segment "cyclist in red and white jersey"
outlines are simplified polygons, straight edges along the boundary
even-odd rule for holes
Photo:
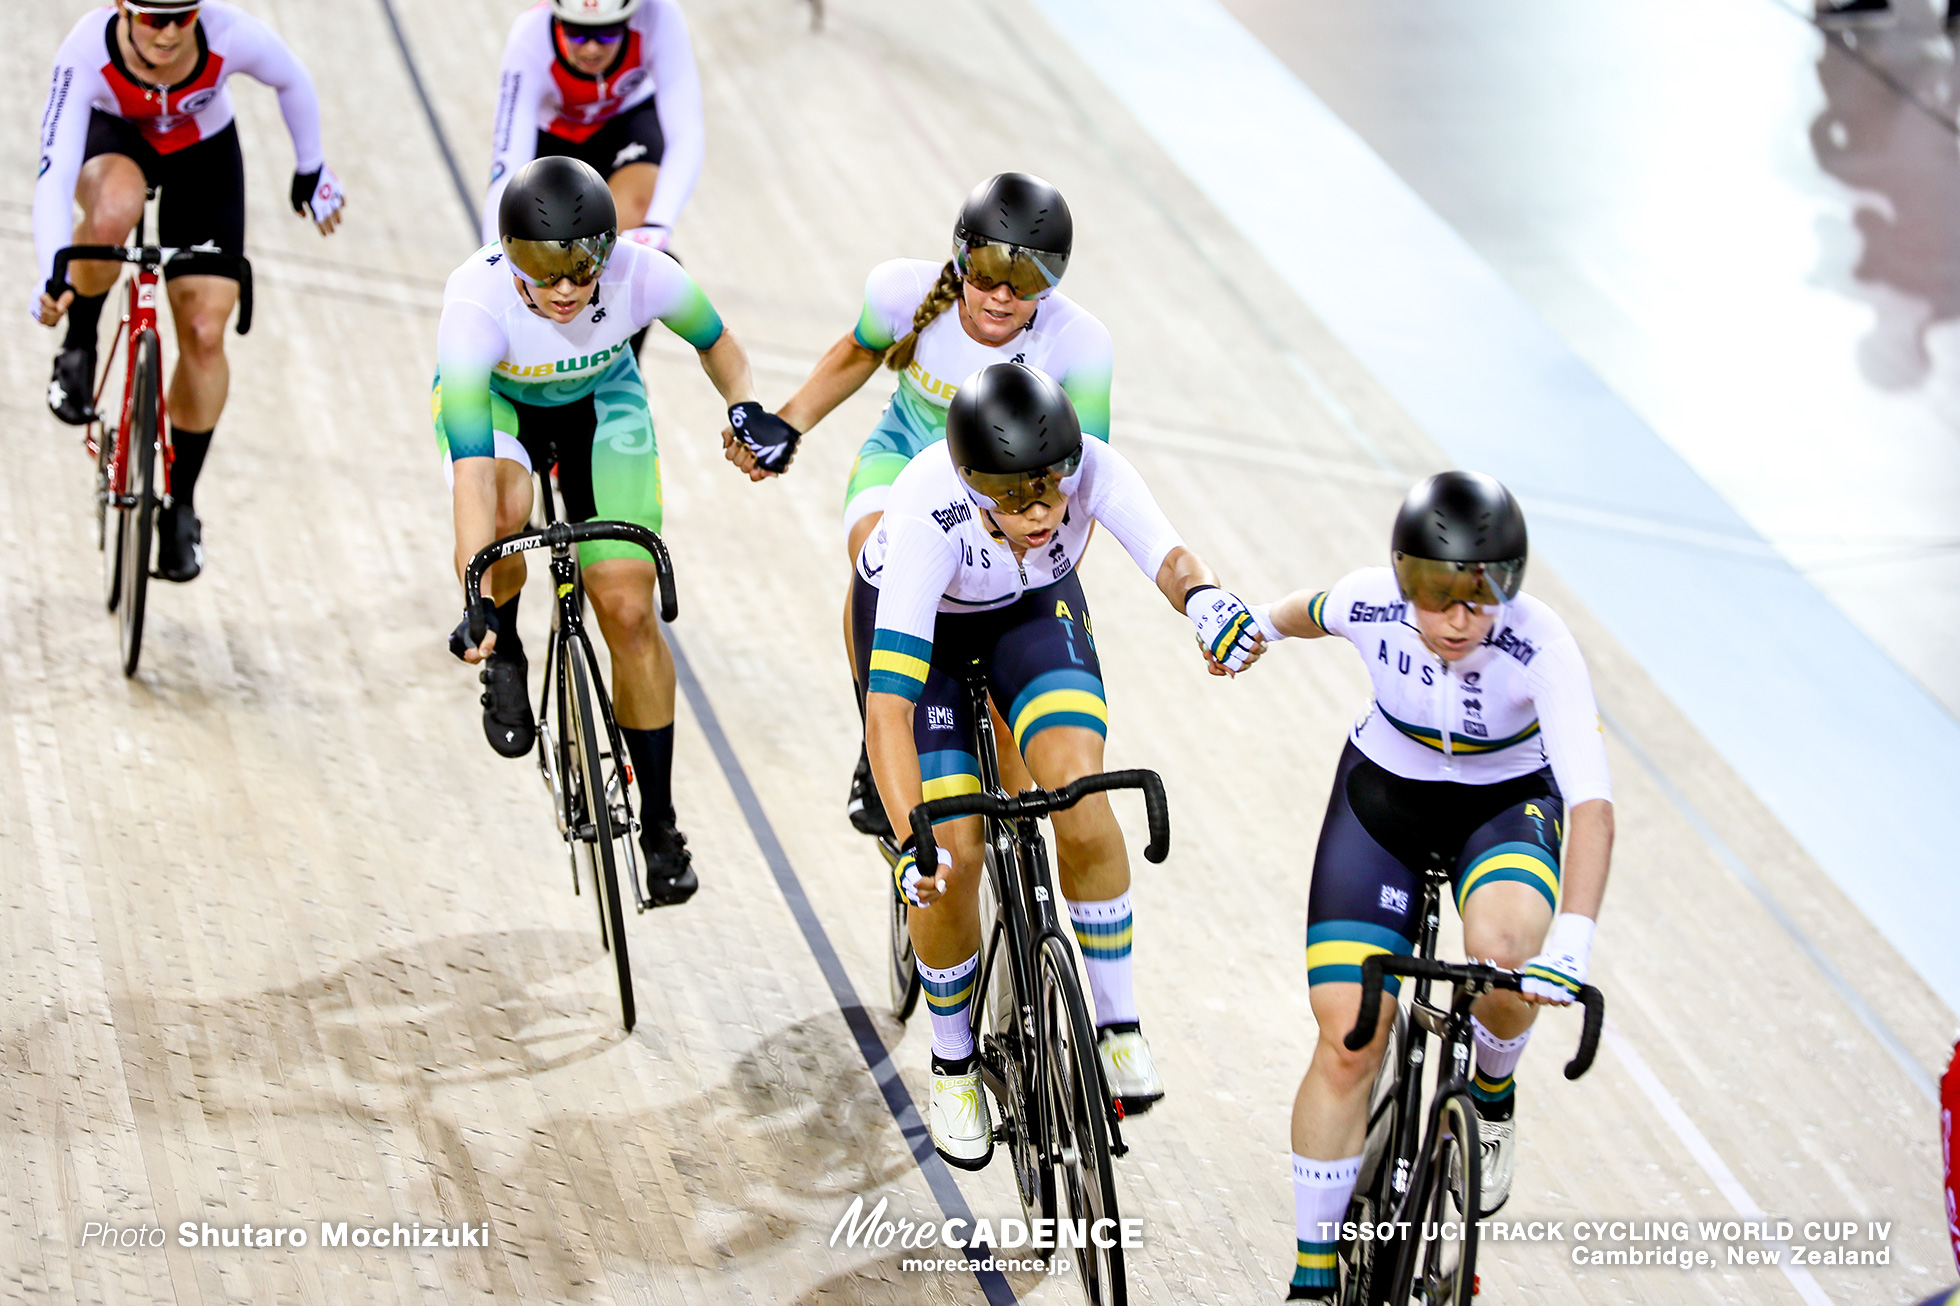
[[[288,46],[265,24],[223,0],[121,0],[85,14],[58,49],[41,130],[33,218],[38,275],[30,312],[47,327],[70,320],[50,385],[49,404],[61,421],[79,425],[89,421],[99,318],[121,264],[79,261],[69,268],[70,291],[51,299],[44,290],[57,251],[68,244],[119,244],[127,239],[143,209],[147,185],[161,186],[157,241],[167,247],[211,246],[229,254],[243,254],[245,216],[243,164],[227,81],[240,72],[274,88],[295,148],[292,206],[329,234],[338,226],[344,193],[324,161],[317,96],[308,73]],[[170,580],[190,580],[201,568],[201,531],[191,498],[229,387],[222,333],[239,296],[231,274],[190,259],[175,262],[165,271],[179,354],[166,397],[176,457],[171,469],[172,504],[159,515],[158,572]]]
[[[706,151],[700,85],[684,16],[675,0],[541,0],[513,23],[503,58],[489,190],[483,208],[483,239],[495,243],[500,198],[512,175],[532,158],[562,154],[582,160],[608,180],[625,238],[666,250],[672,230],[699,179]]]

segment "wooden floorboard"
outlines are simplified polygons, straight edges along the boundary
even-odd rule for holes
[[[447,499],[425,413],[441,284],[474,240],[377,4],[253,0],[306,56],[321,87],[330,157],[352,196],[346,231],[322,242],[284,209],[290,153],[270,94],[237,85],[261,295],[255,331],[231,342],[235,388],[200,491],[209,570],[194,586],[154,586],[142,672],[125,682],[101,600],[86,459],[40,405],[53,334],[0,314],[0,424],[12,454],[0,501],[0,811],[0,1166],[0,1296],[10,1301],[211,1302],[973,1303],[973,1277],[902,1272],[896,1255],[826,1245],[854,1196],[923,1218],[939,1212],[689,705],[679,718],[676,795],[705,885],[694,903],[630,922],[641,1025],[624,1038],[590,897],[576,897],[534,773],[480,743],[476,682],[442,648],[456,608]],[[1194,547],[1251,597],[1374,563],[1401,488],[1443,460],[1018,0],[852,3],[813,38],[803,7],[767,0],[689,5],[711,124],[709,167],[676,244],[754,356],[765,402],[778,403],[855,316],[864,274],[884,257],[940,255],[959,198],[989,172],[1028,167],[1065,187],[1079,226],[1069,291],[1112,326],[1118,350],[1115,432]],[[1156,1304],[1273,1299],[1292,1255],[1286,1111],[1313,1038],[1301,951],[1309,866],[1327,781],[1367,682],[1348,649],[1290,644],[1237,683],[1204,677],[1183,622],[1108,544],[1084,568],[1111,697],[1110,765],[1158,768],[1171,793],[1176,851],[1163,868],[1138,865],[1137,994],[1171,1096],[1131,1130],[1118,1188],[1148,1236],[1132,1263],[1132,1300]],[[1951,1276],[1939,1230],[1934,1115],[1910,1082],[1615,736],[1620,848],[1596,961],[1618,1029],[1754,1197],[1779,1215],[1895,1221],[1891,1266],[1816,1272],[1834,1302],[1908,1301]],[[719,460],[720,407],[688,348],[658,336],[646,352],[684,613],[676,633],[824,929],[917,1101],[924,1098],[928,1034],[883,1015],[886,882],[878,858],[841,820],[856,719],[837,632],[847,574],[838,519],[847,467],[890,386],[882,377],[815,431],[784,481],[751,487]],[[1928,1067],[1943,1055],[1952,1018],[1543,564],[1530,580],[1578,629],[1606,707]],[[1558,1077],[1578,1022],[1551,1016],[1526,1057],[1516,1219],[1727,1218],[1725,1198],[1612,1053],[1580,1084]],[[1551,1242],[1486,1247],[1488,1301],[1790,1303],[1797,1293],[1776,1271],[1582,1270]],[[470,184],[483,176],[497,59],[515,3],[398,0],[395,9]],[[487,1251],[178,1249],[182,1221],[487,1223]],[[0,247],[26,267],[31,134],[50,51],[82,4],[23,14],[0,56],[14,130],[1,135]],[[77,1246],[85,1221],[168,1227],[172,1246],[138,1251]],[[976,1214],[1018,1211],[1003,1166],[959,1181]],[[1066,1301],[1060,1287],[1015,1274],[1021,1301]],[[1135,849],[1142,814],[1117,804]]]

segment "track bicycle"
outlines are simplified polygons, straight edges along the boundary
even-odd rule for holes
[[[537,750],[540,773],[552,799],[559,832],[568,846],[575,894],[588,878],[593,886],[602,948],[612,953],[625,1031],[632,1032],[637,1016],[630,966],[621,878],[631,887],[636,914],[654,905],[642,890],[638,839],[641,823],[634,810],[631,768],[583,620],[584,594],[575,545],[588,541],[621,541],[637,545],[651,554],[657,569],[662,622],[673,622],[678,608],[674,576],[666,547],[657,534],[637,524],[617,521],[562,522],[557,519],[550,474],[545,475],[539,497],[544,523],[487,545],[470,560],[464,579],[471,645],[480,645],[488,630],[479,606],[482,576],[497,561],[531,549],[548,549],[556,600],[537,719]]]
[[[1342,1039],[1349,1051],[1361,1051],[1376,1037],[1386,975],[1413,979],[1413,997],[1399,1004],[1369,1102],[1368,1130],[1346,1230],[1337,1250],[1343,1306],[1469,1306],[1477,1289],[1476,1260],[1481,1182],[1479,1123],[1468,1085],[1473,1064],[1472,1007],[1476,999],[1495,990],[1520,991],[1521,973],[1480,964],[1453,964],[1434,959],[1442,893],[1449,883],[1448,868],[1433,866],[1423,872],[1422,926],[1414,955],[1375,954],[1363,962],[1361,1003],[1355,1026]],[[1586,984],[1575,999],[1585,1013],[1578,1050],[1563,1072],[1569,1081],[1581,1077],[1593,1063],[1603,1022],[1604,1000],[1599,990]],[[1430,1102],[1424,1107],[1426,1044],[1431,1033],[1440,1040],[1442,1053]],[[1447,1010],[1430,1002],[1431,983],[1450,984],[1452,996]]]
[[[165,404],[161,338],[158,329],[158,289],[164,270],[181,259],[236,279],[241,287],[236,332],[246,334],[252,322],[253,288],[249,260],[208,246],[172,248],[144,244],[148,211],[139,216],[132,245],[66,246],[57,252],[45,290],[55,300],[74,288],[67,282],[68,265],[77,260],[118,262],[133,265],[137,274],[127,283],[125,309],[91,399],[90,419],[84,430],[84,446],[96,462],[97,548],[104,552],[104,598],[107,609],[118,615],[123,674],[134,676],[140,657],[156,508],[170,504],[170,472],[174,457]],[[103,397],[122,351],[122,391],[113,415],[103,413]],[[115,512],[114,549],[107,547],[110,510]]]
[[[1060,924],[1047,852],[1037,821],[1096,792],[1136,788],[1144,793],[1150,832],[1145,859],[1160,864],[1168,854],[1169,822],[1161,778],[1150,770],[1130,770],[1089,775],[1052,791],[1032,789],[1010,799],[1001,787],[985,672],[976,659],[964,678],[982,791],[932,800],[915,807],[909,817],[919,865],[938,864],[931,824],[941,818],[981,815],[985,874],[980,885],[982,944],[972,1016],[981,1078],[1001,1109],[997,1134],[1009,1154],[1026,1218],[1081,1221],[1092,1231],[1103,1220],[1114,1245],[1118,1216],[1112,1159],[1128,1152],[1121,1135],[1122,1108],[1104,1080],[1094,1029],[1078,977],[1074,939]],[[1127,1286],[1123,1249],[1086,1239],[1075,1260],[1086,1297],[1094,1306],[1126,1306]],[[893,934],[893,974],[899,974],[899,924]]]

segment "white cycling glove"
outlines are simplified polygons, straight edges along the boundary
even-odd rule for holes
[[[1596,928],[1594,919],[1574,913],[1560,913],[1554,921],[1542,952],[1524,965],[1521,988],[1524,993],[1564,1004],[1574,1000],[1587,979],[1590,950]]]
[[[341,182],[329,167],[323,163],[318,170],[308,173],[295,173],[291,190],[291,198],[294,209],[317,224],[325,221],[345,205],[345,192]]]
[[[894,868],[894,882],[903,897],[911,906],[924,909],[928,906],[918,896],[917,887],[925,878],[916,865],[915,852],[909,840]],[[952,868],[952,857],[943,845],[936,845],[938,868],[937,887],[943,891],[944,883],[944,873]]]
[[[1256,651],[1255,642],[1257,627],[1252,614],[1240,599],[1215,585],[1206,584],[1193,587],[1185,596],[1185,612],[1196,628],[1198,641],[1220,665],[1230,672],[1240,671]]]
[[[1271,613],[1275,603],[1248,605],[1249,611],[1259,632],[1268,643],[1277,642],[1288,637],[1278,629],[1272,620]]]

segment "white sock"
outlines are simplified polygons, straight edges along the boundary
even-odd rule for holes
[[[1132,905],[1129,891],[1116,898],[1102,901],[1069,901],[1068,910],[1084,959],[1098,1027],[1136,1021],[1131,950],[1132,938]]]
[[[1309,1287],[1331,1287],[1338,1281],[1332,1255],[1358,1177],[1361,1155],[1329,1162],[1310,1159],[1296,1154],[1292,1156],[1293,1178],[1296,1203],[1296,1265],[1293,1283]]]
[[[1498,1039],[1473,1015],[1472,1022],[1475,1047],[1475,1071],[1472,1081],[1473,1096],[1489,1102],[1506,1096],[1514,1090],[1514,1072],[1532,1032],[1528,1029],[1513,1039]]]
[[[974,1050],[969,1009],[973,998],[979,954],[974,955],[951,968],[940,970],[919,962],[917,966],[930,1013],[933,1034],[932,1043],[934,1054],[944,1060],[959,1060],[970,1056]]]

